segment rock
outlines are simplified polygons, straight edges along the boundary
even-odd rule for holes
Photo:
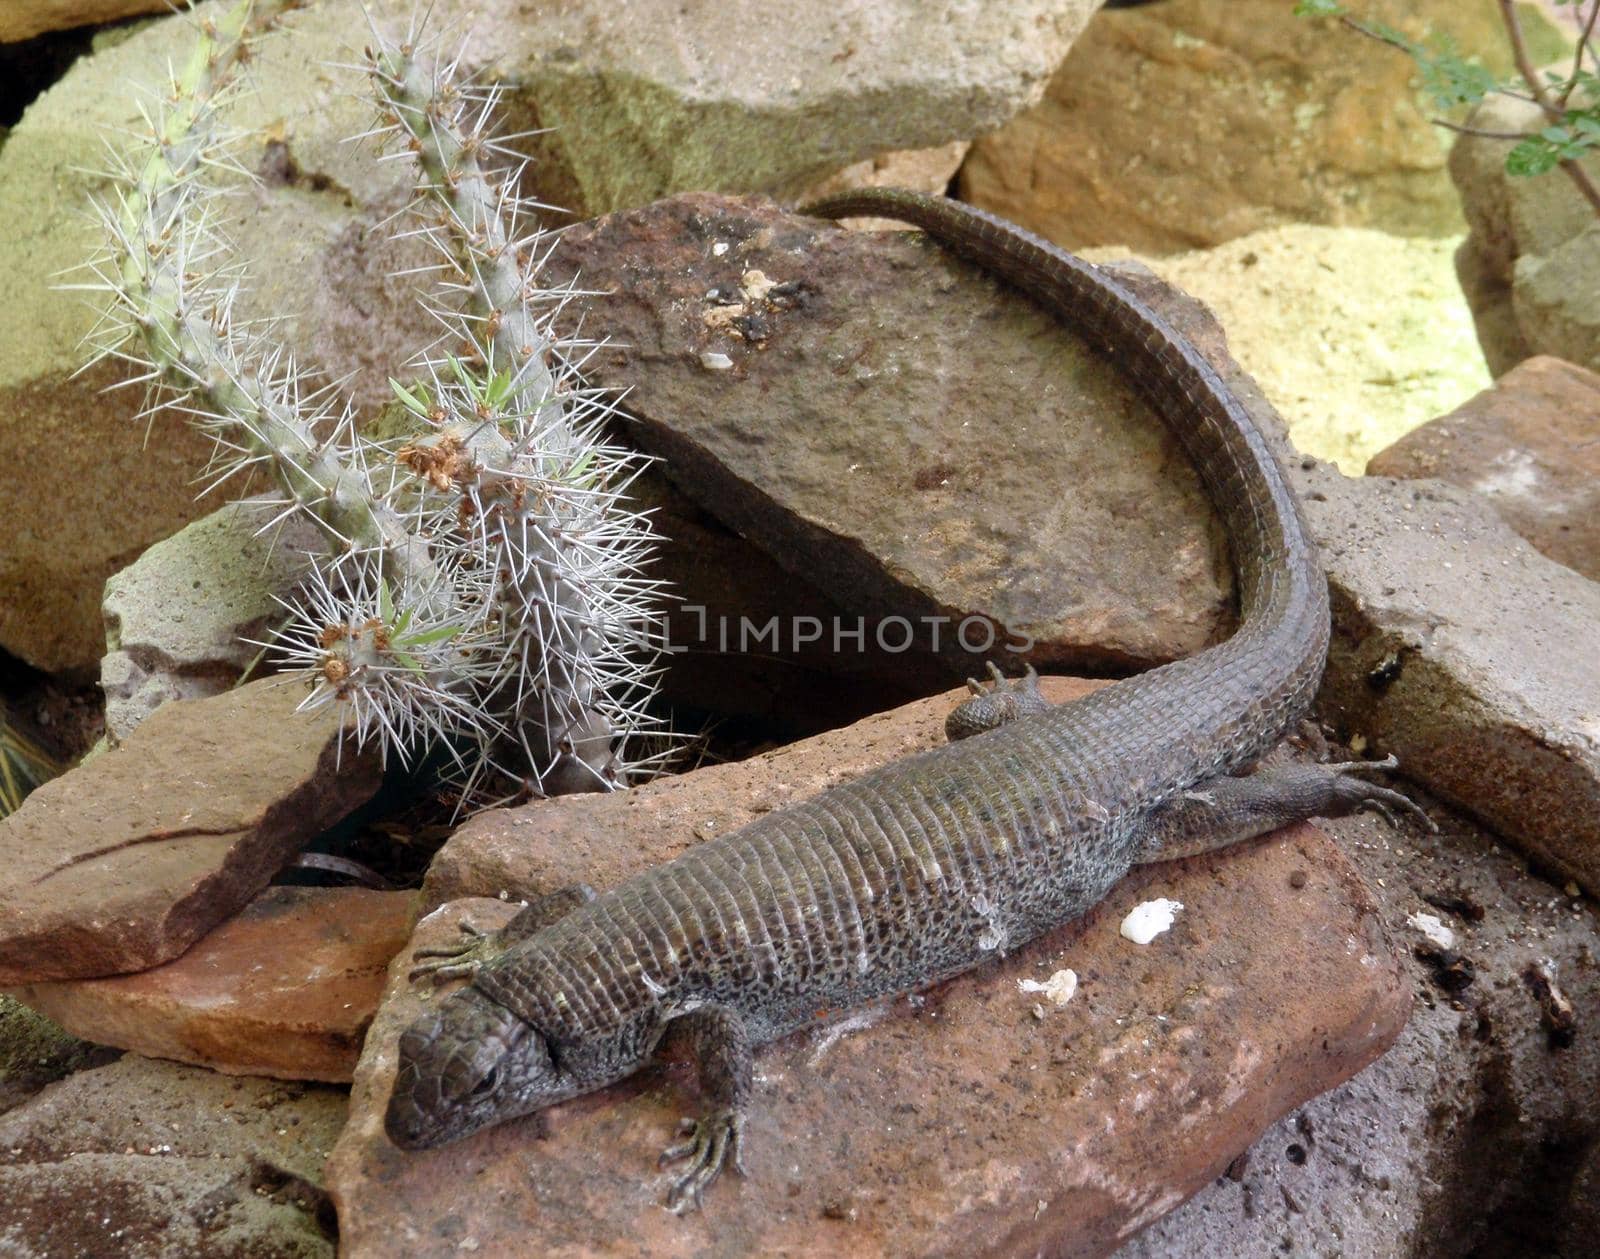
[[[144,969],[175,957],[250,901],[304,843],[373,795],[380,779],[375,757],[339,749],[339,717],[327,707],[304,715],[293,711],[306,692],[298,680],[279,678],[252,683],[213,699],[167,705],[148,720],[122,748],[99,755],[35,790],[0,829],[0,985],[92,977]]]
[[[765,813],[798,802],[872,768],[944,741],[943,722],[964,691],[917,701],[746,760],[702,766],[691,773],[659,778],[622,793],[562,796],[521,808],[486,811],[469,819],[451,835],[428,869],[422,893],[422,913],[465,897],[509,896],[515,900],[586,880],[596,887],[612,886],[650,866],[677,856],[696,843],[737,829]],[[1045,696],[1055,703],[1075,698],[1102,684],[1048,676],[1040,680]]]
[[[1292,223],[1369,227],[1403,235],[1451,236],[1460,231],[1461,215],[1444,169],[1446,139],[1428,120],[1437,111],[1416,86],[1416,67],[1408,56],[1329,23],[1298,19],[1283,0],[1170,0],[1159,5],[1099,14],[1058,70],[1041,103],[977,142],[960,175],[961,197],[1016,221],[1069,248],[1110,243],[1156,253],[1214,245],[1270,226]],[[1498,73],[1509,70],[1510,59],[1495,0],[1371,0],[1351,12],[1387,23],[1424,42],[1447,33]],[[1554,58],[1566,41],[1547,22],[1533,17],[1525,23],[1537,55]]]
[[[1549,355],[1600,371],[1600,226],[1594,208],[1559,170],[1539,177],[1512,177],[1503,168],[1512,142],[1462,135],[1452,148],[1448,167],[1459,192],[1470,230],[1457,255],[1457,272],[1473,313],[1485,359],[1496,378],[1533,354]],[[1508,98],[1491,98],[1476,109],[1468,121],[1483,130],[1520,133],[1544,127],[1543,116],[1534,104]],[[1591,179],[1600,180],[1600,156],[1582,162]]]
[[[70,1035],[56,1023],[7,996],[0,994],[0,1115],[9,1111],[48,1085],[74,1072],[114,1060],[119,1051],[87,1043]]]
[[[687,6],[668,0],[545,6],[533,22],[517,9],[443,0],[429,10],[438,31],[468,33],[465,60],[505,86],[510,129],[553,128],[527,142],[542,199],[588,214],[690,187],[795,191],[831,171],[881,153],[944,144],[996,126],[1035,98],[1094,7],[1093,0],[1007,0],[991,4],[867,0],[795,9],[784,23],[767,22],[758,6]],[[0,218],[16,248],[0,262],[0,305],[29,315],[12,323],[0,352],[0,443],[30,475],[0,487],[0,516],[31,522],[0,554],[0,646],[44,669],[92,671],[102,651],[98,609],[103,581],[146,546],[205,513],[189,486],[209,450],[176,416],[164,416],[147,444],[136,390],[101,396],[121,375],[109,366],[74,377],[94,311],[49,288],[57,274],[91,256],[98,238],[78,213],[102,182],[77,170],[104,166],[103,135],[137,121],[131,83],[159,84],[188,51],[188,27],[169,19],[79,61],[8,136],[0,160]],[[372,125],[357,74],[333,69],[305,49],[359,49],[368,39],[367,17],[355,0],[329,0],[288,19],[299,37],[263,40],[252,70],[258,92],[242,92],[223,113],[222,124],[251,133],[238,158],[262,183],[234,204],[233,231],[251,275],[241,317],[280,316],[290,349],[334,379],[353,372],[356,405],[373,410],[388,398],[386,376],[435,335],[430,318],[414,307],[415,283],[388,275],[409,262],[371,229],[397,209],[410,177],[402,163],[376,164],[369,147],[341,143]],[[410,0],[385,0],[365,7],[402,28],[415,7]],[[39,514],[34,495],[47,486],[54,510]]]
[[[175,960],[147,971],[108,978],[34,983],[13,990],[12,994],[81,1038],[151,1056],[189,1062],[228,1074],[347,1083],[383,986],[387,965],[410,937],[415,899],[411,893],[319,888],[271,887]]]
[[[334,1234],[321,1187],[323,1160],[345,1118],[346,1098],[335,1089],[235,1078],[129,1055],[106,1067],[73,1075],[0,1119],[0,1252],[32,1259],[75,1259],[79,1256],[125,1256],[129,1259],[175,1259],[202,1254],[227,1259],[332,1259]]]
[[[260,645],[281,608],[274,595],[286,596],[310,570],[312,554],[324,551],[321,535],[307,521],[295,516],[265,535],[258,533],[281,515],[281,506],[256,499],[226,506],[152,546],[131,565],[107,580],[103,607],[108,651],[101,663],[101,682],[106,698],[106,731],[114,743],[126,738],[139,723],[168,700],[205,698],[231,689],[261,655]]]
[[[1543,554],[1594,580],[1600,580],[1600,395],[1600,374],[1542,355],[1519,364],[1488,389],[1455,410],[1423,426],[1372,458],[1367,470],[1372,475],[1405,478],[1439,478],[1487,497],[1507,524]]]
[[[650,1069],[617,1086],[431,1152],[400,1153],[380,1133],[399,1031],[423,1008],[399,960],[355,1078],[351,1120],[327,1166],[346,1256],[478,1254],[482,1256],[627,1254],[1104,1255],[1215,1176],[1273,1117],[1355,1072],[1383,1051],[1405,1021],[1410,996],[1363,887],[1336,846],[1306,825],[1243,851],[1137,870],[1085,921],[1050,934],[1006,958],[876,1013],[868,1029],[797,1035],[762,1049],[743,1159],[750,1175],[715,1185],[702,1213],[677,1219],[658,1206],[670,1178],[654,1160],[694,1098],[686,1064]],[[1146,949],[1119,938],[1116,924],[1136,902],[1161,894],[1185,903],[1176,927]],[[458,901],[423,920],[416,945],[453,938],[459,918],[492,927],[512,912],[498,901]],[[642,862],[667,857],[689,838],[642,811],[632,831],[605,836],[618,856],[643,847]],[[1020,979],[1043,980],[1064,966],[1078,971],[1082,986],[1068,1005],[1037,1015]],[[529,841],[556,851],[562,840],[543,832]]]
[[[692,194],[578,226],[565,234],[562,262],[606,294],[591,313],[620,342],[592,360],[596,382],[626,389],[636,438],[664,460],[667,475],[702,506],[850,612],[844,633],[863,625],[866,646],[943,658],[922,687],[980,671],[987,655],[1016,653],[1053,666],[1123,666],[1185,655],[1219,636],[1228,619],[1226,556],[1191,466],[1124,377],[1051,316],[938,248],[899,235],[851,233],[782,213],[765,202]],[[1243,397],[1260,395],[1226,355],[1220,331],[1204,312],[1147,275],[1125,277],[1209,354]],[[1262,425],[1281,439],[1281,422],[1260,404]]]
[[[1600,1104],[1592,1084],[1600,1070],[1600,1038],[1592,1034],[1591,1013],[1600,1009],[1600,971],[1592,962],[1597,924],[1593,903],[1576,901],[1527,871],[1525,862],[1466,819],[1429,805],[1443,827],[1438,836],[1389,830],[1374,818],[1349,818],[1320,824],[1349,855],[1380,904],[1383,922],[1408,951],[1422,939],[1404,924],[1409,914],[1425,910],[1448,921],[1477,979],[1453,995],[1436,986],[1431,968],[1414,957],[1407,962],[1408,981],[1418,998],[1406,1028],[1388,1053],[1352,1080],[1285,1116],[1254,1144],[1242,1169],[1213,1183],[1129,1244],[1117,1259],[1265,1259],[1285,1255],[1314,1259],[1354,1256],[1539,1255],[1578,1259],[1594,1250],[1594,1159],[1600,1147]],[[1568,1048],[1553,1050],[1521,972],[1539,957],[1550,957],[1566,994],[1585,1015],[1584,1028]]]
[[[166,0],[12,0],[0,13],[0,43],[24,40],[48,31],[65,29],[78,26],[101,24],[140,14],[158,12],[168,7]]]
[[[1337,463],[1348,475],[1360,475],[1371,454],[1490,383],[1468,309],[1462,303],[1449,241],[1398,237],[1365,228],[1289,225],[1254,232],[1214,248],[1144,260],[1163,280],[1204,303],[1226,330],[1229,350],[1283,417],[1297,450]],[[1127,258],[1126,249],[1094,248],[1085,255],[1098,262]]]
[[[1600,644],[1600,586],[1535,552],[1474,495],[1440,483],[1342,478],[1327,468],[1311,467],[1297,476],[1308,523],[1323,550],[1333,602],[1334,630],[1327,673],[1318,699],[1319,711],[1369,748],[1398,755],[1405,774],[1480,818],[1559,877],[1600,892],[1600,675],[1594,667]]]
[[[814,200],[845,191],[871,187],[894,187],[941,195],[947,192],[971,146],[969,141],[959,140],[935,148],[886,154],[853,164],[821,181],[793,199],[795,205],[802,206]],[[904,224],[892,219],[857,218],[845,221],[859,230],[904,230]]]

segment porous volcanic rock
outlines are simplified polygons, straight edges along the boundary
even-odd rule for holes
[[[0,985],[121,974],[167,962],[249,902],[304,843],[372,796],[380,782],[376,757],[339,749],[341,717],[330,707],[297,714],[306,687],[299,679],[272,677],[207,700],[169,703],[143,724],[121,748],[104,752],[35,790],[16,813],[0,821]]]
[[[332,1259],[334,1231],[321,1185],[323,1161],[346,1116],[343,1092],[324,1087],[225,1077],[206,1070],[126,1055],[116,1062],[60,1081],[0,1118],[0,1253],[25,1259],[78,1259],[83,1256],[125,1256],[129,1259],[185,1259],[198,1255],[228,1259]]]
[[[620,1085],[430,1152],[405,1153],[388,1144],[381,1127],[399,1033],[424,1007],[422,990],[405,981],[409,953],[398,958],[355,1079],[351,1121],[328,1165],[347,1255],[515,1255],[532,1246],[549,1255],[946,1255],[1105,1254],[1206,1183],[1282,1111],[1344,1079],[1380,1054],[1403,1026],[1411,999],[1368,893],[1340,850],[1314,827],[1300,826],[1225,854],[1138,868],[1088,917],[915,998],[890,1001],[847,1030],[799,1034],[761,1050],[746,1147],[747,1179],[726,1178],[711,1190],[704,1213],[679,1219],[659,1209],[668,1180],[654,1159],[694,1100],[687,1064],[648,1069]],[[514,812],[529,869],[560,883],[575,874],[601,886],[745,819],[719,784],[697,819],[687,806],[673,814],[647,801],[587,829],[559,822],[573,798]],[[831,762],[838,778],[933,742],[954,696],[941,696],[812,741],[813,755],[698,771],[683,781],[740,769],[758,810],[812,791]],[[1144,949],[1119,936],[1118,921],[1138,902],[1162,895],[1185,904],[1174,929]],[[447,941],[462,918],[492,928],[512,913],[501,900],[459,900],[421,922],[413,946]],[[1070,966],[1082,980],[1077,996],[1059,1009],[1017,986]],[[1051,679],[1054,700],[1082,691],[1087,684]]]
[[[342,1083],[349,1080],[391,960],[410,936],[416,902],[413,894],[350,888],[272,887],[173,961],[132,975],[35,983],[11,990],[13,995],[79,1037],[151,1056],[184,1061],[229,1074]]]
[[[1595,372],[1544,355],[1523,361],[1481,393],[1453,411],[1417,429],[1372,458],[1366,471],[1373,475],[1402,478],[1438,478],[1487,497],[1501,518],[1542,553],[1593,580],[1600,580],[1600,380]]]

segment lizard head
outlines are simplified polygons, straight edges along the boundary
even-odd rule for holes
[[[398,1068],[385,1119],[385,1132],[394,1144],[405,1149],[423,1149],[450,1142],[486,1126],[520,1115],[573,1095],[576,1091],[553,1059],[543,1034],[512,1012],[470,986],[451,994],[435,1009],[418,1018],[400,1037]]]

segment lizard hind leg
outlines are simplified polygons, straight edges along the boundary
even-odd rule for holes
[[[1378,813],[1393,826],[1399,813],[1408,813],[1430,830],[1438,829],[1431,819],[1405,795],[1359,776],[1369,771],[1393,769],[1398,763],[1392,756],[1383,761],[1324,764],[1291,763],[1268,766],[1243,776],[1223,776],[1200,783],[1154,810],[1143,824],[1139,863],[1158,862],[1192,856],[1231,845],[1311,817],[1341,817],[1365,810]]]
[[[413,982],[425,976],[435,984],[460,978],[471,979],[480,967],[516,943],[537,933],[595,897],[595,891],[587,884],[580,883],[559,889],[525,904],[499,931],[487,932],[464,919],[458,925],[462,937],[454,943],[419,949],[413,954],[413,966],[408,976]]]
[[[753,1057],[750,1036],[739,1013],[727,1006],[706,1006],[670,1021],[667,1035],[673,1039],[686,1039],[697,1063],[700,1088],[710,1105],[699,1118],[685,1118],[678,1131],[684,1140],[664,1150],[659,1164],[684,1161],[687,1165],[668,1193],[667,1207],[678,1214],[701,1207],[703,1192],[717,1180],[726,1165],[743,1177],[742,1150],[745,1109],[753,1083]]]
[[[1040,691],[1037,672],[1029,664],[1022,678],[1006,678],[997,665],[991,661],[986,666],[991,679],[987,685],[971,677],[967,682],[970,696],[949,713],[944,728],[947,739],[952,742],[991,730],[1018,718],[1046,711],[1053,707]]]

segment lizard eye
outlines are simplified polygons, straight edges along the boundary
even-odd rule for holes
[[[498,1088],[503,1072],[503,1064],[497,1064],[477,1082],[469,1092],[469,1097],[481,1097],[491,1094]]]

